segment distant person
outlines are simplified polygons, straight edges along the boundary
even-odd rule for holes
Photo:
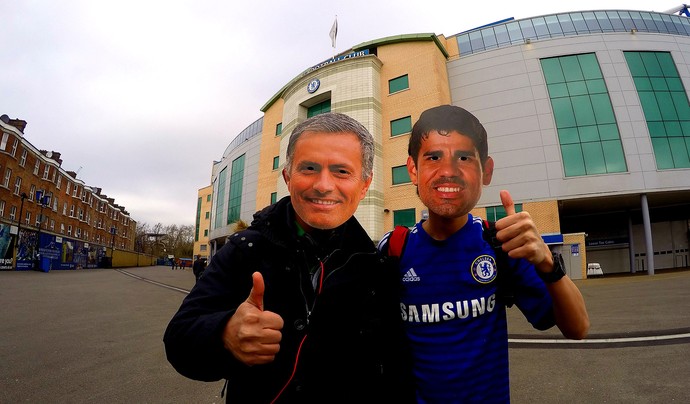
[[[176,263],[175,259],[171,259],[171,270],[175,270],[176,268]]]
[[[508,347],[505,295],[500,293],[504,281],[510,284],[515,304],[535,328],[545,330],[556,324],[566,338],[581,339],[588,335],[589,321],[583,297],[577,287],[566,275],[562,258],[544,243],[528,212],[516,212],[509,191],[501,191],[500,196],[507,215],[495,223],[497,238],[508,257],[504,263],[483,236],[484,226],[481,218],[469,214],[480,198],[483,186],[491,184],[494,162],[488,154],[487,133],[476,117],[460,107],[445,105],[425,110],[413,127],[409,141],[407,168],[418,195],[429,212],[428,219],[417,223],[409,233],[404,250],[400,256],[399,277],[402,294],[400,307],[412,351],[418,402],[447,404],[473,402],[510,403]],[[388,251],[392,237],[388,233],[378,245],[382,251]],[[550,379],[535,382],[535,388],[546,388],[556,382]]]
[[[200,255],[197,255],[195,260],[193,264],[193,272],[197,280],[201,277],[206,267],[206,260],[202,259]]]
[[[227,403],[404,403],[415,399],[408,379],[411,375],[403,345],[404,337],[399,309],[398,286],[395,270],[378,252],[370,237],[353,215],[371,184],[375,149],[374,138],[361,124],[345,114],[323,113],[298,124],[290,135],[283,174],[290,195],[256,213],[249,228],[233,234],[216,254],[167,327],[164,337],[167,358],[177,371],[190,378],[203,381],[227,380]]]

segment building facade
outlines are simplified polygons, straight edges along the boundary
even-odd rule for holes
[[[690,225],[690,108],[687,100],[690,77],[690,21],[686,17],[664,13],[618,10],[561,13],[518,20],[508,19],[449,37],[433,34],[401,35],[362,43],[336,57],[309,68],[285,85],[262,108],[262,128],[256,136],[258,152],[256,174],[243,167],[243,174],[258,184],[253,199],[241,200],[243,220],[250,220],[253,212],[288,194],[281,175],[289,133],[297,124],[312,115],[328,111],[345,113],[365,124],[376,140],[374,181],[355,215],[374,241],[398,224],[411,225],[427,216],[405,169],[409,132],[423,110],[441,104],[459,105],[474,113],[485,125],[489,136],[489,152],[495,160],[494,176],[473,213],[492,220],[505,216],[499,197],[500,189],[509,189],[520,209],[530,211],[546,242],[564,255],[571,278],[585,278],[587,262],[599,262],[605,273],[645,271],[689,266],[688,242]],[[211,221],[211,242],[220,245],[233,230],[228,223]],[[214,187],[214,212],[219,201]]]
[[[198,190],[197,209],[195,224],[195,230],[193,250],[194,257],[199,256],[208,260],[210,258],[209,251],[209,236],[213,189],[212,184]]]
[[[77,172],[63,170],[61,153],[37,149],[24,137],[25,121],[2,115],[0,119],[0,244],[1,270],[21,270],[34,269],[44,271],[59,269],[92,268],[110,265],[114,249],[133,251],[136,225],[126,210],[102,192],[101,188],[88,186],[77,177]]]

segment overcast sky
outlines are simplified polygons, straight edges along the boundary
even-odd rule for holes
[[[74,171],[87,185],[99,187],[141,224],[194,224],[198,189],[210,184],[212,161],[221,159],[225,148],[236,135],[262,115],[260,108],[285,84],[307,68],[363,42],[398,34],[435,33],[447,36],[510,17],[518,19],[559,12],[610,9],[666,11],[682,4],[673,2],[600,0],[532,2],[504,1],[469,2],[458,0],[338,1],[316,0],[280,1],[175,1],[22,0],[2,2],[0,28],[0,114],[27,121],[24,137],[37,148],[62,153],[63,169]],[[339,28],[336,49],[332,49],[329,32],[337,14]]]

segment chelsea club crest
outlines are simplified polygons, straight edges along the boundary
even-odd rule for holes
[[[474,260],[471,266],[471,270],[473,278],[478,282],[484,284],[489,283],[495,279],[497,274],[497,268],[495,259],[489,255],[481,255]]]
[[[320,83],[319,79],[316,79],[316,78],[309,82],[309,83],[307,87],[308,93],[313,93],[319,89]]]

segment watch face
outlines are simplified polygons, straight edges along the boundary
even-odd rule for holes
[[[309,93],[313,93],[319,89],[320,83],[319,79],[314,79],[308,84],[307,89]]]

